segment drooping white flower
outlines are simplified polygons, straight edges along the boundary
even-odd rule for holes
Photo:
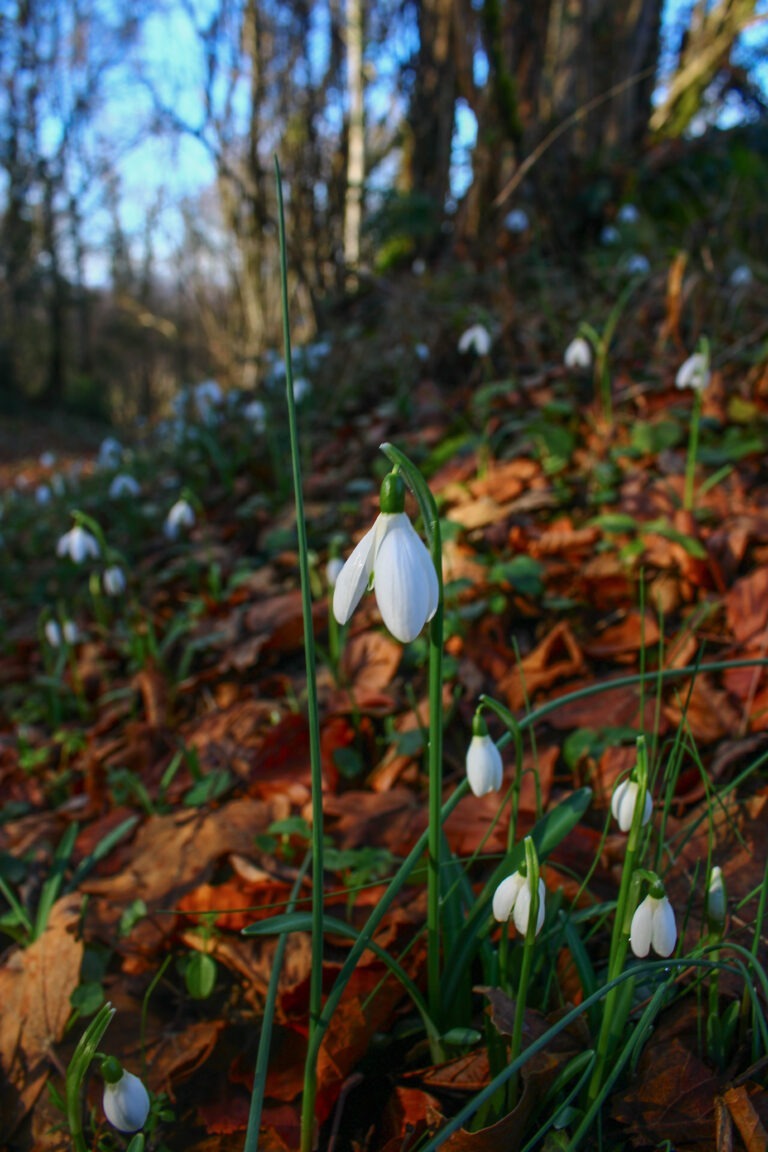
[[[617,219],[619,223],[627,225],[632,225],[638,222],[640,214],[636,206],[630,203],[626,203],[618,210]]]
[[[729,284],[731,288],[745,287],[751,284],[753,279],[753,274],[751,268],[747,265],[738,265],[732,272],[729,278]]]
[[[462,354],[473,352],[479,356],[486,356],[489,352],[492,344],[490,333],[482,324],[476,323],[464,331],[458,342],[458,351]]]
[[[600,234],[600,243],[605,246],[612,246],[617,244],[621,237],[618,229],[613,225],[608,224],[604,226]]]
[[[143,1127],[149,1113],[150,1099],[146,1088],[141,1080],[133,1074],[123,1070],[119,1079],[113,1083],[105,1083],[103,1098],[103,1109],[109,1123],[119,1131],[127,1133],[137,1132]]]
[[[266,426],[266,409],[264,403],[257,399],[252,399],[245,405],[244,414],[246,418],[256,431],[260,432],[264,430]]]
[[[523,209],[517,208],[507,213],[504,219],[504,226],[507,231],[513,234],[523,234],[529,227],[529,219],[527,214]]]
[[[334,615],[340,624],[346,624],[372,580],[378,606],[386,627],[402,644],[412,641],[433,616],[438,606],[439,587],[435,568],[429,552],[404,511],[405,486],[398,474],[391,473],[382,484],[381,511],[374,524],[358,543],[344,565],[335,584],[333,602]]]
[[[503,766],[501,754],[496,744],[489,735],[486,724],[482,717],[476,715],[473,722],[473,734],[466,755],[466,773],[471,790],[476,797],[500,790],[503,778]]]
[[[113,499],[118,499],[126,497],[137,497],[140,493],[140,486],[134,477],[126,473],[118,473],[112,480],[109,487],[109,496]]]
[[[311,392],[312,388],[310,380],[305,376],[299,376],[294,378],[293,383],[293,392],[295,403],[301,403]]]
[[[81,633],[76,623],[68,618],[61,623],[52,618],[47,620],[44,626],[44,634],[49,645],[54,648],[60,648],[63,643],[74,646],[80,639]]]
[[[104,590],[107,595],[115,597],[120,595],[125,591],[126,585],[126,578],[123,569],[118,565],[112,565],[103,571],[102,582]]]
[[[64,640],[67,644],[72,645],[76,644],[81,638],[81,632],[78,626],[73,620],[65,619],[62,625],[62,632]]]
[[[106,437],[101,443],[98,454],[98,463],[101,468],[109,468],[116,467],[119,463],[121,459],[123,451],[123,447],[117,439],[113,437]]]
[[[51,451],[44,451],[39,458],[39,462],[42,467],[48,469],[52,468],[56,461],[56,455]]]
[[[95,536],[78,523],[73,528],[61,536],[57,544],[56,551],[59,557],[68,556],[78,565],[90,557],[98,558],[100,554],[100,546]]]
[[[493,896],[492,907],[494,918],[501,923],[513,918],[517,931],[523,936],[527,933],[532,899],[530,879],[517,871],[500,883]],[[543,881],[540,877],[538,887],[538,909],[535,933],[538,934],[544,922],[546,889]]]
[[[585,337],[579,335],[570,341],[564,352],[564,365],[571,370],[587,370],[591,368],[593,359],[593,354],[591,345]]]
[[[637,906],[631,922],[630,945],[635,956],[641,958],[647,956],[651,947],[658,956],[669,957],[676,946],[677,933],[674,912],[666,895],[656,896],[650,894]]]
[[[52,494],[50,487],[45,484],[39,484],[35,490],[35,501],[40,507],[48,504],[51,502]]]
[[[326,580],[329,587],[334,588],[337,583],[342,571],[344,567],[344,562],[340,557],[334,556],[328,560],[326,568]]]
[[[611,802],[611,813],[617,821],[622,832],[628,832],[632,824],[636,805],[638,801],[639,786],[637,782],[628,778],[620,782],[614,790]],[[646,789],[643,801],[643,813],[640,826],[647,824],[650,818],[652,810],[652,799],[650,792]]]
[[[650,271],[650,263],[648,259],[644,254],[638,253],[634,253],[628,259],[626,263],[626,270],[629,275],[647,275]]]
[[[703,352],[697,352],[688,357],[679,368],[676,377],[676,388],[681,389],[691,388],[696,391],[703,391],[709,385],[710,377],[708,358]]]
[[[183,530],[190,528],[195,524],[195,513],[190,503],[185,498],[180,498],[171,508],[166,517],[163,530],[166,538],[175,541]]]
[[[414,350],[418,359],[423,363],[429,359],[430,353],[429,347],[425,342],[420,342],[415,345]]]
[[[59,648],[62,643],[62,634],[60,626],[57,621],[53,619],[48,619],[44,626],[44,633],[47,641],[52,648]]]

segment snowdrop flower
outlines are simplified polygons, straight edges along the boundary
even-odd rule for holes
[[[429,359],[430,352],[429,347],[426,343],[420,342],[415,345],[414,350],[418,360],[424,363]]]
[[[639,784],[630,778],[619,783],[614,790],[611,802],[611,810],[612,814],[619,824],[620,830],[625,833],[630,830],[633,820],[636,805],[638,801]],[[647,824],[650,818],[652,810],[652,797],[646,788],[643,804],[643,812],[640,826]]]
[[[431,556],[405,513],[405,483],[394,471],[384,478],[381,490],[381,511],[374,524],[359,542],[345,563],[335,585],[332,610],[339,624],[346,624],[367,588],[373,586],[380,612],[387,628],[402,643],[410,642],[419,634],[427,621],[431,620],[437,608],[439,592],[437,576]]]
[[[98,458],[98,464],[103,468],[109,468],[116,467],[119,463],[122,456],[123,450],[122,446],[118,440],[113,437],[107,437],[102,442],[99,449]]]
[[[170,508],[164,523],[164,534],[168,540],[176,540],[183,529],[191,528],[195,523],[195,513],[190,503],[185,498],[181,498]]]
[[[458,345],[458,352],[464,354],[472,351],[479,356],[484,356],[489,353],[491,345],[491,337],[487,329],[479,323],[473,325],[466,329],[460,338]]]
[[[726,917],[726,894],[722,871],[719,866],[713,866],[706,896],[706,915],[711,929],[722,931]]]
[[[626,269],[629,275],[647,275],[650,271],[650,263],[648,259],[644,254],[636,253],[629,257],[626,264]]]
[[[121,567],[117,565],[112,565],[103,572],[102,581],[105,593],[110,596],[119,596],[125,591],[126,585],[126,577]]]
[[[305,376],[300,376],[293,379],[293,393],[296,404],[302,401],[311,393],[311,383]]]
[[[529,219],[527,213],[522,209],[518,208],[510,211],[504,218],[504,226],[507,231],[514,234],[523,234],[529,227]]]
[[[119,473],[112,479],[109,489],[109,498],[118,499],[125,497],[135,497],[139,495],[140,491],[140,486],[134,477],[126,473]]]
[[[426,262],[424,259],[419,257],[412,262],[411,270],[414,276],[420,277],[424,275],[426,271]]]
[[[216,418],[216,409],[220,407],[223,399],[223,393],[219,383],[212,379],[201,382],[194,388],[194,406],[197,417],[205,424],[210,424]]]
[[[617,219],[619,223],[627,225],[633,225],[637,223],[639,219],[639,212],[637,208],[634,204],[628,203],[621,206],[617,215]]]
[[[670,956],[675,946],[677,935],[674,912],[666,895],[655,895],[651,893],[637,906],[631,922],[630,943],[634,955],[639,958],[646,958],[651,948],[658,956],[665,957]]]
[[[490,736],[483,716],[476,713],[473,722],[473,732],[466,756],[466,772],[471,790],[476,797],[480,797],[488,793],[497,791],[501,788],[503,776],[503,767],[501,754],[497,746]]]
[[[40,484],[35,491],[35,500],[38,505],[43,506],[51,502],[52,495],[50,487],[44,484]]]
[[[56,457],[54,453],[50,451],[44,451],[39,458],[39,462],[42,467],[47,469],[52,468],[56,461]]]
[[[57,621],[53,619],[46,620],[44,628],[44,634],[49,645],[54,648],[59,648],[62,643],[62,634],[61,629]]]
[[[732,272],[729,278],[729,285],[733,288],[744,287],[750,285],[753,279],[753,275],[749,266],[745,265],[738,265]]]
[[[72,646],[80,640],[80,631],[74,621],[67,619],[61,625],[54,619],[50,619],[45,622],[44,633],[47,641],[52,648],[60,648],[63,642]]]
[[[593,357],[592,348],[588,340],[582,336],[576,336],[566,347],[564,355],[564,365],[571,370],[587,370],[591,368]]]
[[[62,632],[64,640],[67,644],[74,645],[81,639],[82,634],[76,623],[73,620],[65,619],[62,625]]]
[[[605,246],[612,246],[617,244],[620,239],[620,234],[617,228],[612,225],[605,225],[600,234],[600,243]]]
[[[516,929],[522,936],[526,935],[529,924],[532,893],[529,879],[518,870],[500,883],[493,896],[492,907],[494,918],[501,923],[513,918]],[[544,883],[540,877],[538,887],[538,910],[535,934],[539,933],[543,924],[545,915],[545,897],[546,891]]]
[[[122,1069],[114,1058],[110,1057],[104,1061],[102,1072],[105,1077],[105,1085],[103,1097],[103,1108],[107,1119],[112,1126],[121,1132],[130,1133],[139,1131],[145,1124],[150,1108],[150,1101],[148,1092],[142,1081],[135,1075]],[[119,1069],[119,1077],[113,1080],[109,1078]]]
[[[260,432],[264,431],[266,424],[266,410],[263,402],[257,399],[253,399],[247,403],[244,409],[244,414],[246,418],[256,431]]]
[[[75,564],[80,564],[90,557],[98,558],[100,554],[100,546],[95,536],[77,523],[70,531],[61,536],[57,544],[56,552],[59,557],[69,556]]]
[[[681,389],[691,388],[696,391],[703,391],[708,386],[710,378],[708,359],[704,353],[698,352],[688,357],[679,368],[676,377],[676,388]]]

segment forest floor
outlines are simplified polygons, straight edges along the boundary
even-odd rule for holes
[[[520,719],[541,708],[524,741],[516,838],[582,787],[591,789],[590,808],[545,862],[543,873],[552,907],[524,1030],[531,1039],[587,994],[584,973],[557,924],[577,924],[593,975],[603,974],[610,932],[600,910],[615,900],[626,840],[609,818],[612,788],[634,762],[638,733],[648,737],[654,773],[653,861],[676,911],[679,956],[699,955],[708,860],[722,868],[729,900],[727,941],[767,960],[764,908],[768,806],[768,370],[747,335],[760,329],[768,287],[754,281],[737,314],[722,285],[699,310],[717,341],[703,401],[693,504],[686,508],[685,473],[695,392],[675,387],[676,372],[700,336],[664,273],[640,285],[605,352],[612,412],[592,374],[567,370],[553,344],[578,326],[575,295],[542,353],[542,313],[525,312],[503,277],[481,307],[441,311],[440,293],[419,281],[385,300],[363,296],[341,320],[299,412],[314,602],[327,859],[326,912],[360,928],[427,823],[424,729],[428,721],[426,639],[403,646],[384,631],[373,596],[364,597],[335,656],[324,567],[337,537],[344,555],[376,517],[385,440],[403,449],[427,478],[443,519],[446,639],[444,795],[461,783],[477,698],[487,692]],[[219,1152],[243,1148],[256,1051],[277,941],[241,931],[285,908],[308,842],[311,798],[302,611],[281,395],[266,391],[266,429],[245,419],[245,405],[124,446],[111,462],[99,461],[94,430],[15,420],[1,428],[0,871],[0,1145],[21,1152],[71,1148],[60,1105],[66,1066],[90,1017],[107,1000],[117,1011],[101,1047],[144,1076],[159,1101],[148,1147]],[[489,1051],[471,1038],[438,1066],[415,1031],[408,999],[377,956],[364,953],[321,1054],[317,1111],[322,1149],[394,1152],[435,1133],[490,1077]],[[764,1150],[768,1119],[764,1049],[747,1028],[732,1036],[718,1064],[703,1032],[706,995],[694,969],[682,967],[638,1057],[614,1085],[601,1116],[603,1147]],[[308,933],[289,936],[277,1006],[260,1149],[298,1149],[311,953]],[[442,1145],[454,1150],[522,1149],[543,1122],[540,1108],[568,1060],[595,1045],[586,1020],[532,1066],[516,1110],[475,1133],[459,1131]],[[445,825],[447,841],[478,891],[506,850],[510,815],[501,793],[463,799]],[[401,893],[376,938],[424,986],[424,886],[412,882]],[[55,554],[75,508],[95,520],[128,579],[124,595],[110,599],[98,583],[105,560],[80,566]],[[504,1035],[504,1003],[478,986],[465,1025],[482,1038],[491,1017]],[[89,1147],[117,1147],[100,1112],[97,1075],[85,1085]],[[195,524],[174,540],[162,531],[168,508],[185,492],[193,499]],[[457,353],[458,337],[473,320],[489,326],[489,354]],[[43,626],[51,618],[76,621],[77,642],[51,646]],[[324,958],[328,984],[339,971],[347,945],[331,933]],[[742,982],[732,971],[721,979],[722,1015],[741,1000]],[[116,500],[107,490],[118,471],[134,475],[141,494]],[[516,775],[512,745],[506,745],[505,789]],[[645,687],[625,682],[637,670],[657,674]],[[415,353],[410,323],[428,348]],[[553,1130],[541,1147],[565,1147]],[[505,730],[488,714],[494,739]]]

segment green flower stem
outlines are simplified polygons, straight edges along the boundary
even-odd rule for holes
[[[702,389],[694,389],[693,404],[690,421],[689,440],[686,463],[684,493],[684,509],[692,512],[694,501],[694,486],[700,422],[702,403]]]
[[[310,755],[312,810],[312,961],[310,984],[309,1023],[310,1036],[316,1031],[322,1007],[323,922],[324,900],[322,776],[310,576],[293,378],[287,283],[287,262],[282,187],[279,164],[275,157],[275,168],[277,188],[283,331],[286,374],[286,397],[288,413],[299,560],[304,638]],[[315,1062],[308,1057],[305,1068],[301,1129],[301,1152],[310,1152],[313,1136],[317,1076]]]
[[[626,852],[613,926],[609,957],[607,980],[609,984],[617,978],[623,969],[629,942],[631,919],[634,910],[635,886],[635,868],[641,837],[644,800],[648,784],[648,765],[645,739],[641,735],[637,740],[637,768],[636,779],[638,786],[637,799],[629,832]],[[588,1102],[592,1104],[601,1089],[607,1061],[616,1039],[623,1029],[625,1021],[617,1006],[618,992],[615,987],[606,998],[596,1052],[596,1058],[588,1094]]]
[[[83,1133],[83,1108],[81,1096],[83,1083],[91,1063],[97,1052],[99,1044],[115,1013],[115,1009],[108,1002],[103,1005],[79,1040],[66,1071],[65,1088],[67,1120],[73,1144],[76,1152],[89,1152]]]
[[[523,760],[523,749],[521,728],[515,717],[508,709],[493,698],[483,694],[479,698],[479,706],[488,708],[496,714],[507,727],[515,743],[515,773],[511,798],[511,808],[507,839],[507,853],[511,852],[514,846],[518,819],[520,791],[522,784]],[[537,801],[537,818],[541,817],[540,783],[536,777]]]
[[[528,989],[534,954],[537,922],[539,909],[539,863],[533,841],[529,835],[524,841],[526,862],[526,869],[531,895],[529,917],[523,947],[523,954],[515,1008],[510,1058],[515,1061],[521,1053],[523,1028]],[[508,1106],[510,1111],[516,1107],[518,1096],[518,1076],[516,1072],[510,1079],[508,1091]]]
[[[391,444],[385,443],[380,448],[396,467],[400,468],[419,505],[438,582],[438,605],[429,627],[429,672],[428,819],[427,959],[428,1001],[430,1015],[435,1020],[440,1021],[441,983],[440,883],[442,858],[442,748],[443,744],[442,671],[444,621],[444,594],[442,574],[442,545],[439,515],[434,498],[422,475],[407,457]]]

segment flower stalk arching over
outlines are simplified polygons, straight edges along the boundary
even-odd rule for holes
[[[359,542],[345,563],[336,581],[333,598],[333,613],[339,624],[346,625],[366,590],[372,586],[384,623],[395,638],[404,643],[413,641],[435,614],[438,606],[439,588],[434,564],[429,552],[405,513],[405,484],[398,472],[391,472],[385,478],[381,490],[381,511],[374,524]]]
[[[482,715],[478,710],[473,718],[472,737],[466,755],[466,772],[468,781],[473,794],[478,797],[497,791],[501,788],[503,777],[503,765],[500,751],[488,732],[488,728]]]

